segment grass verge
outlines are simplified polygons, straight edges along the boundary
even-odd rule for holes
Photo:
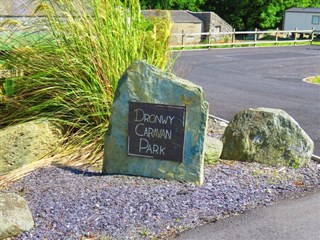
[[[309,78],[308,79],[307,81],[311,83],[318,84],[320,84],[320,76],[317,76]]]
[[[196,46],[190,46],[186,45],[183,47],[171,47],[171,50],[176,51],[190,50],[194,50],[203,49],[203,50],[208,49],[218,49],[233,48],[252,47],[269,47],[288,46],[301,46],[310,45],[310,42],[297,42],[295,45],[294,43],[278,42],[277,44],[273,43],[262,43],[256,42],[258,43],[242,44],[238,44],[233,45],[230,43],[231,44],[219,45],[219,44],[211,46],[200,46],[202,45]],[[312,45],[318,45],[313,43],[312,43]]]

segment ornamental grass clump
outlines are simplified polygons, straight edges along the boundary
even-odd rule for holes
[[[2,56],[4,62],[2,67],[7,69],[23,71],[23,76],[16,76],[0,81],[0,126],[2,127],[35,119],[45,118],[64,127],[65,137],[62,141],[64,147],[60,154],[65,153],[65,162],[79,161],[83,163],[91,163],[102,159],[102,152],[104,135],[108,127],[114,93],[119,79],[127,67],[136,59],[140,59],[154,65],[163,70],[167,70],[170,58],[168,45],[170,32],[170,18],[168,14],[162,14],[162,18],[145,19],[141,14],[138,0],[44,0],[34,9],[34,15],[37,20],[32,26],[16,23],[14,27],[1,28],[1,46],[6,48]]]

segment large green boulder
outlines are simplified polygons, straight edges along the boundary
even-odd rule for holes
[[[204,148],[208,115],[208,105],[204,98],[202,88],[188,81],[166,73],[142,61],[135,61],[126,71],[120,80],[115,94],[115,98],[112,108],[112,113],[109,130],[106,135],[103,174],[126,174],[193,182],[197,184],[203,184]]]
[[[0,193],[0,239],[4,239],[13,237],[17,236],[23,232],[29,230],[33,227],[34,223],[31,213],[28,207],[27,203],[24,198],[16,194],[10,193]]]
[[[44,120],[37,120],[10,126],[0,130],[0,175],[12,170],[16,169],[26,164],[39,160],[55,148],[60,140],[62,135],[60,130],[55,126]]]
[[[305,132],[294,119],[285,112],[279,109],[259,108],[245,110],[237,113],[226,129],[222,138],[223,144],[222,159],[229,159],[247,161],[254,161],[276,166],[280,165],[298,167],[303,166],[310,161],[314,148],[314,144],[310,137]]]

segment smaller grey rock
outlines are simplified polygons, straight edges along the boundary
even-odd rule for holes
[[[285,166],[300,167],[305,165],[310,161],[314,148],[314,144],[312,140],[292,117],[282,110],[278,109],[262,108],[244,110],[236,114],[226,129],[222,138],[223,144],[222,158],[246,161],[253,161],[276,166]]]
[[[33,227],[34,223],[31,213],[28,207],[27,203],[24,198],[16,194],[10,193],[0,193],[0,239],[4,239],[17,236],[23,232],[29,230]]]
[[[218,139],[213,137],[207,136],[205,142],[205,152],[204,159],[205,163],[209,164],[213,164],[217,162],[220,158],[222,152],[223,146],[223,142]]]

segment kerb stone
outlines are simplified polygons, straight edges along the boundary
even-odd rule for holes
[[[208,104],[204,99],[202,88],[188,81],[170,74],[166,74],[154,67],[142,61],[135,61],[126,71],[119,81],[115,95],[109,129],[106,136],[103,169],[103,174],[122,174],[193,182],[199,185],[203,184],[204,146],[208,115]],[[148,142],[159,141],[166,141],[165,147],[157,146],[146,153]],[[136,121],[141,120],[138,125],[129,126],[132,120]],[[157,113],[156,118],[147,112],[148,109]],[[155,118],[162,124],[153,125],[149,122],[156,122]],[[145,113],[138,107],[140,105],[146,107]],[[134,134],[134,140],[127,138]],[[169,110],[172,115],[166,115]],[[166,112],[161,113],[163,107]],[[171,155],[167,155],[170,149]],[[142,151],[140,155],[136,152]],[[143,114],[148,117],[143,118]],[[178,140],[173,140],[176,136]]]

